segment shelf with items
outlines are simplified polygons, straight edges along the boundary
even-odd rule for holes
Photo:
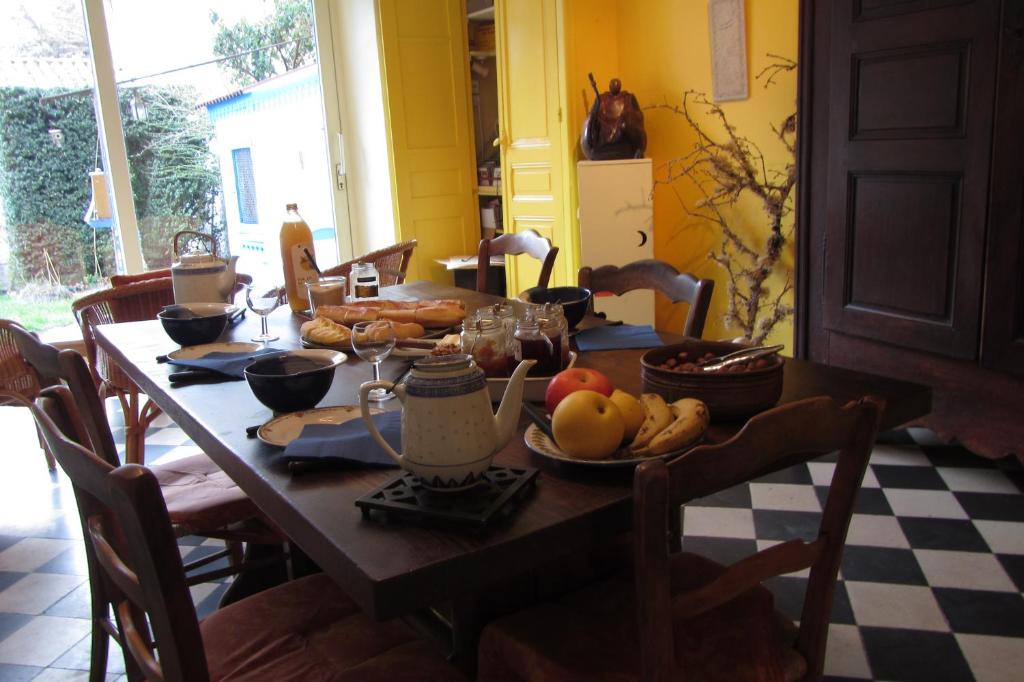
[[[488,238],[500,234],[502,227],[502,200],[500,154],[493,142],[499,137],[498,120],[498,87],[493,0],[467,0],[467,57],[470,67],[475,156],[477,181],[476,194],[480,217],[481,237]]]

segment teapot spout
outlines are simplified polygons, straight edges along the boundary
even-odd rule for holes
[[[523,360],[518,364],[509,381],[495,417],[497,440],[495,451],[504,447],[515,433],[518,423],[521,409],[525,378],[528,371],[537,362],[533,360]]]

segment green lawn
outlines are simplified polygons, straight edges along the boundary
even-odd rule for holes
[[[62,299],[42,300],[29,300],[7,294],[0,294],[0,318],[15,320],[29,331],[42,331],[57,327],[75,324],[75,320],[72,313],[71,302],[81,294]]]

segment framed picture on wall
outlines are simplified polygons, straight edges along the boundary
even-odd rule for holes
[[[713,87],[713,100],[717,102],[746,99],[748,95],[748,85],[745,24],[745,0],[708,0],[708,11]]]

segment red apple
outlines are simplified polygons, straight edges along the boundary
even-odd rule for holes
[[[556,407],[570,393],[581,390],[591,390],[606,396],[610,396],[614,389],[612,382],[602,373],[592,369],[584,368],[569,368],[555,375],[548,384],[545,395],[545,407],[549,415],[553,414]]]

